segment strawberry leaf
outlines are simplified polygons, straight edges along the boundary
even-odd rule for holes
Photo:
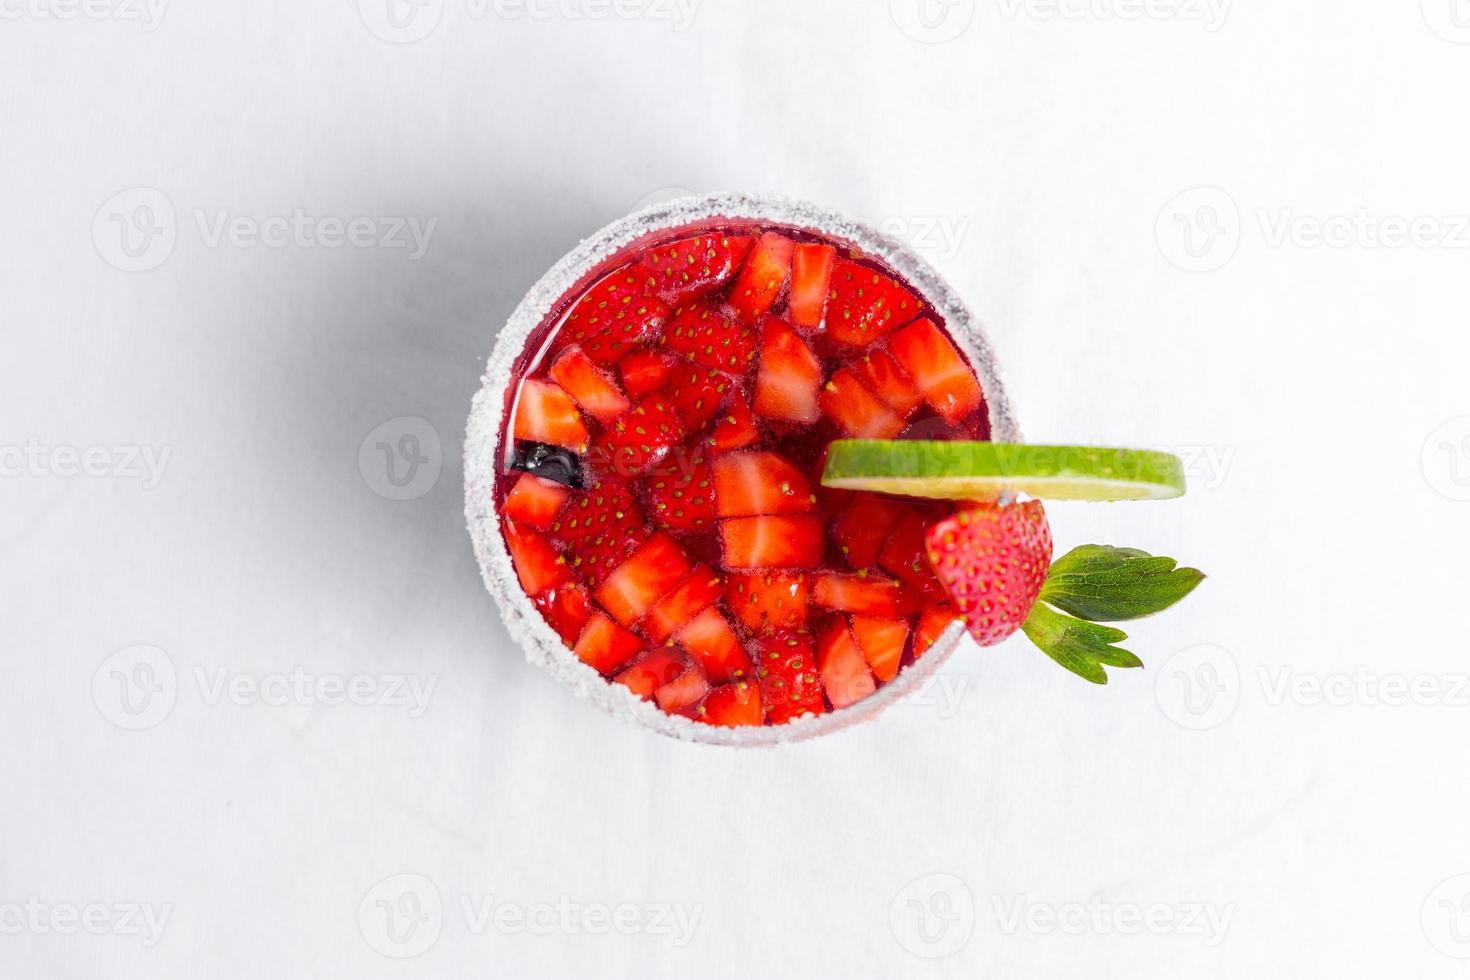
[[[1085,545],[1074,549],[1052,564],[1039,599],[1075,616],[1093,622],[1116,622],[1140,618],[1162,611],[1188,595],[1206,577],[1194,568],[1177,568],[1173,558],[1150,555],[1140,550],[1099,545]]]
[[[1020,628],[1033,643],[1061,666],[1095,684],[1106,684],[1108,680],[1104,667],[1125,668],[1141,667],[1142,663],[1135,655],[1114,645],[1128,638],[1124,632],[1111,627],[1092,623],[1066,615],[1038,601]]]

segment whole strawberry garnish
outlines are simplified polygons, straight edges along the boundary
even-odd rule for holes
[[[1033,500],[1004,506],[989,503],[962,505],[954,515],[931,526],[925,538],[926,552],[933,567],[966,622],[968,630],[982,647],[997,644],[1021,628],[1036,602],[1046,579],[1053,548],[1051,534],[1041,502]]]

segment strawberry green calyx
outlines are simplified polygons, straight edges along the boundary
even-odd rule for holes
[[[1138,657],[1116,645],[1128,638],[1125,632],[1099,623],[1126,621],[1154,614],[1182,600],[1206,577],[1194,568],[1178,568],[1175,559],[1151,555],[1140,550],[1084,544],[1052,563],[1038,598],[1020,628],[1037,647],[1062,666],[1092,683],[1107,684],[1105,667],[1130,668],[1143,666]]]

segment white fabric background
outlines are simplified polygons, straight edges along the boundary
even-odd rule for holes
[[[156,25],[125,20],[133,5],[101,0],[73,20],[63,0],[4,0],[0,40],[0,463],[0,974],[7,977],[806,976],[1160,977],[1462,975],[1466,930],[1467,841],[1462,543],[1470,526],[1470,410],[1465,160],[1470,28],[1462,0],[1185,2],[963,0],[930,6],[926,29],[914,4],[705,0],[693,8],[626,0],[604,20],[579,7],[430,0],[390,28],[384,0],[168,5]],[[1181,607],[1129,630],[1148,667],[1097,690],[1064,673],[1022,640],[955,658],[932,697],[860,730],[782,751],[738,753],[672,744],[595,714],[520,659],[479,581],[463,527],[458,440],[483,357],[520,294],[582,235],[671,188],[782,191],[870,217],[914,238],[989,323],[1024,430],[1033,439],[1170,447],[1191,457],[1191,495],[1169,504],[1051,506],[1059,549],[1091,540],[1146,547],[1204,568],[1211,579]],[[425,255],[383,247],[252,246],[209,235],[220,214],[254,223],[299,209],[314,220],[405,216],[437,221]],[[411,675],[435,682],[426,710],[214,695],[217,678],[247,683],[298,670],[335,679]],[[507,907],[675,904],[698,919],[692,934],[588,935],[583,918],[520,934],[466,914],[488,899]],[[393,502],[358,449],[380,422],[424,418],[442,469],[427,493]],[[1392,249],[1363,221],[1331,248],[1303,236],[1361,211],[1375,220],[1430,217],[1421,241]],[[175,671],[142,717],[123,713],[115,671],[136,679],[134,656]],[[1070,917],[1072,904],[1157,908],[1160,934]],[[140,252],[130,273],[113,214],[171,232]],[[411,893],[428,901],[418,933],[386,933],[383,909]],[[126,446],[170,453],[155,488],[122,467]],[[126,902],[169,911],[156,943],[118,919]],[[103,476],[64,476],[67,448],[101,447]],[[1416,681],[1421,705],[1333,677]],[[1230,918],[1222,936],[1192,919],[1195,904]],[[99,935],[61,931],[95,902]]]

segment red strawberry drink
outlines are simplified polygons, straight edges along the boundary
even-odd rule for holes
[[[983,341],[964,310],[927,267],[896,243],[838,216],[796,204],[719,197],[669,204],[618,223],[568,257],[528,299],[500,340],[509,376],[491,370],[467,442],[471,518],[493,591],[530,630],[533,654],[607,707],[631,711],[664,732],[718,742],[721,728],[780,726],[815,734],[874,712],[915,683],[958,638],[957,611],[926,554],[925,533],[956,513],[954,503],[825,488],[820,484],[827,446],[835,439],[963,439],[1016,438]],[[515,574],[485,559],[498,534]],[[957,340],[956,320],[970,335]]]

